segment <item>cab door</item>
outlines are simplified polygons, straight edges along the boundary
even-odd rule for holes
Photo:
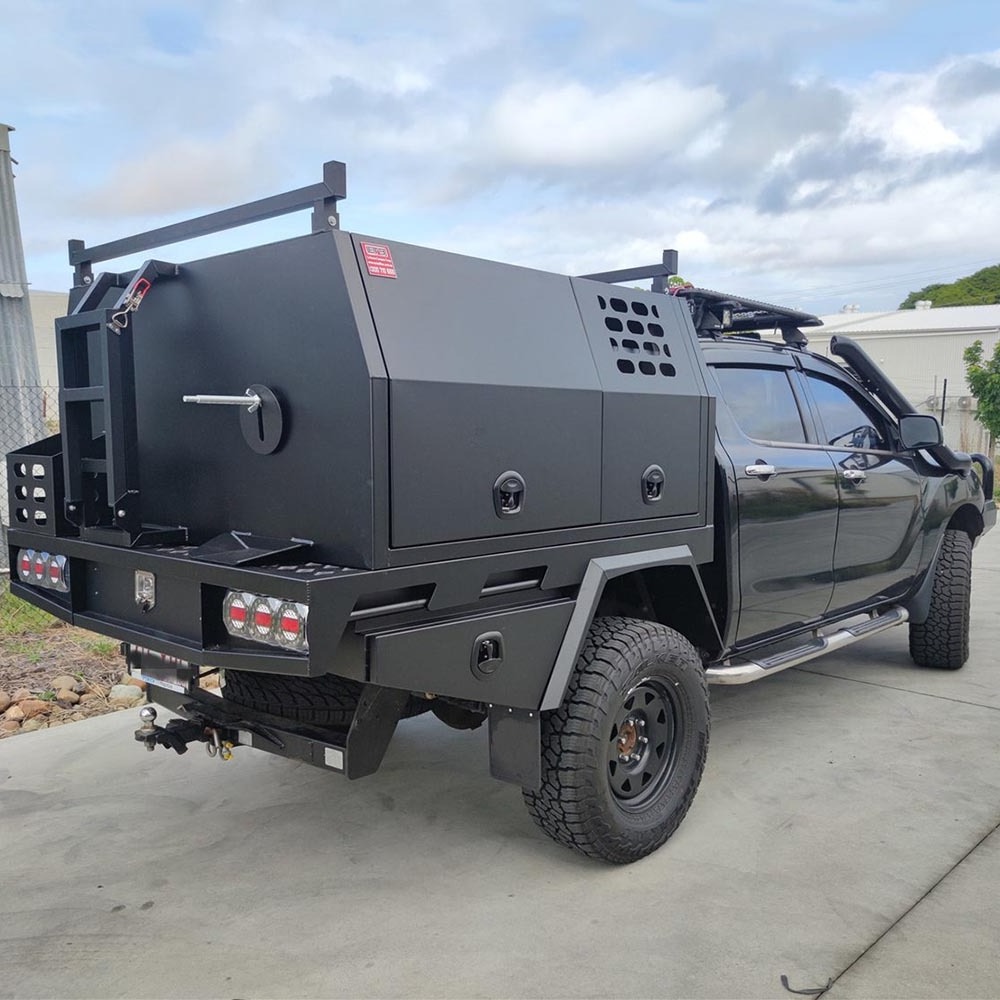
[[[894,597],[906,590],[913,577],[921,551],[921,510],[922,480],[916,473],[911,456],[898,453],[894,431],[887,417],[848,380],[831,365],[808,358],[802,358],[802,374],[819,433],[836,471],[840,497],[840,514],[834,559],[834,586],[830,610],[839,610]]]
[[[736,510],[740,608],[735,638],[737,642],[813,620],[824,614],[831,600],[839,498],[835,468],[827,451],[809,442],[804,424],[810,419],[804,402],[793,387],[796,373],[792,356],[778,352],[736,351],[728,347],[716,362],[706,350],[706,358],[720,388],[717,422],[720,441],[734,468],[737,499]]]

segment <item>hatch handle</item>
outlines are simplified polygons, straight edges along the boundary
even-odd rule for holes
[[[260,408],[262,401],[261,397],[249,387],[243,396],[237,396],[206,394],[183,395],[182,402],[209,405],[221,405],[246,406],[248,412],[252,413]]]

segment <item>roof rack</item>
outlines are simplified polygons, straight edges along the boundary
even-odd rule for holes
[[[698,336],[718,339],[727,334],[756,332],[767,329],[775,329],[781,332],[784,343],[800,348],[807,346],[808,342],[800,327],[822,326],[822,320],[813,314],[752,299],[688,285],[669,287],[667,279],[678,273],[678,251],[669,249],[663,251],[662,263],[653,265],[587,274],[579,277],[610,283],[617,283],[652,279],[652,291],[671,294],[687,300]]]
[[[740,296],[692,286],[681,286],[671,293],[687,300],[691,309],[693,321],[699,336],[718,339],[727,334],[753,332],[768,329],[778,329],[787,345],[803,348],[809,343],[800,328],[821,326],[823,321],[813,314]]]

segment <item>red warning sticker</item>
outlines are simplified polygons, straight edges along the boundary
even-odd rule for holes
[[[362,241],[361,246],[368,273],[373,276],[397,279],[397,274],[389,247],[385,245],[367,243]]]

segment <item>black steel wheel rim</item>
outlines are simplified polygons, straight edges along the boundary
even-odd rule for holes
[[[641,809],[651,800],[656,798],[673,773],[681,740],[682,716],[674,693],[663,681],[648,677],[630,689],[622,700],[612,726],[607,748],[607,772],[610,789],[619,806],[627,810]]]

